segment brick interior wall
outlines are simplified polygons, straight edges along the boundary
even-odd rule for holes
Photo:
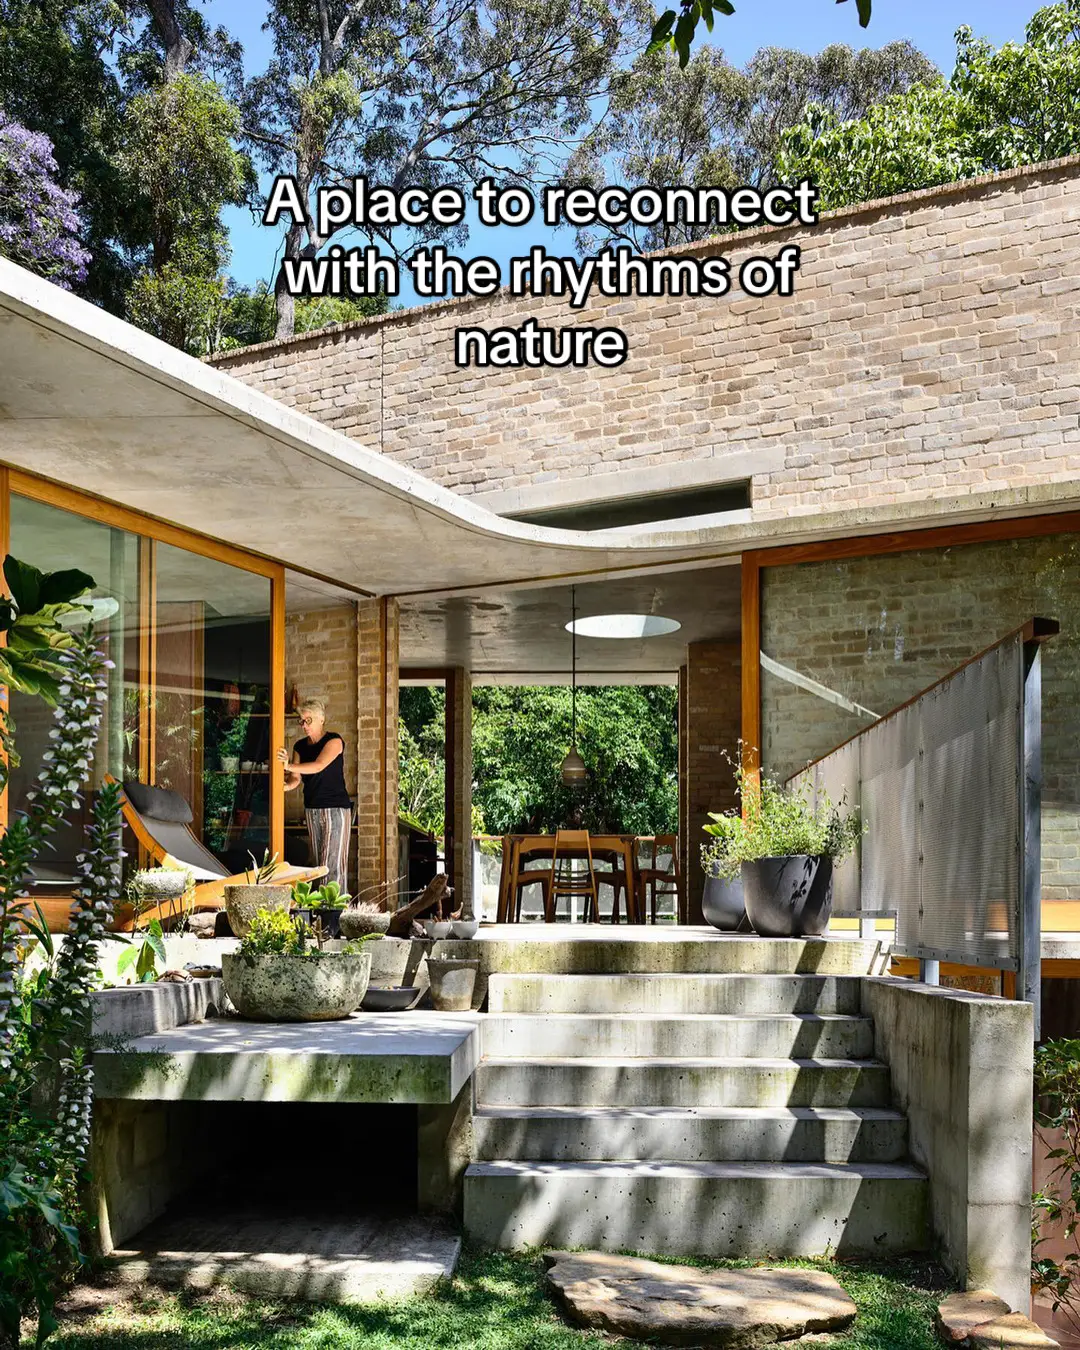
[[[1080,160],[1023,170],[838,213],[813,229],[751,232],[691,250],[729,255],[734,273],[742,258],[798,241],[804,251],[795,293],[791,298],[597,299],[576,313],[559,297],[450,302],[394,313],[383,319],[221,355],[219,367],[449,487],[467,493],[508,489],[615,471],[783,447],[783,466],[751,479],[755,519],[989,491],[1070,481],[1080,470],[1077,436],[1080,376],[1080,231]],[[545,326],[619,325],[629,336],[630,358],[616,369],[459,370],[454,364],[454,328],[517,326],[530,316]]]
[[[1059,620],[1062,633],[1043,648],[1043,899],[1080,899],[1080,580],[1080,539],[1073,534],[766,569],[762,573],[762,647],[766,654],[881,716],[1037,614]],[[765,769],[781,779],[825,753],[869,723],[773,675],[762,672],[762,750]]]
[[[357,793],[357,848],[358,888],[363,891],[393,880],[397,876],[398,856],[397,835],[399,802],[398,779],[398,604],[392,599],[362,601],[358,606],[356,654],[359,763]]]
[[[341,733],[345,742],[345,780],[351,794],[356,795],[358,780],[357,623],[356,606],[350,604],[335,607],[286,613],[286,688],[297,687],[300,698],[319,697],[327,703],[327,728]],[[308,861],[306,834],[302,828],[304,819],[302,789],[286,794],[287,851],[295,850],[298,861]],[[288,718],[286,727],[288,744],[292,746],[302,735],[294,718]],[[350,855],[350,887],[356,883],[357,850],[354,846]]]
[[[682,682],[681,711],[685,709],[685,739],[680,758],[685,767],[683,829],[681,845],[690,923],[702,923],[701,902],[704,880],[700,859],[700,847],[706,838],[701,829],[708,821],[708,812],[721,812],[737,805],[732,771],[722,752],[737,755],[741,727],[741,646],[739,642],[689,643]]]

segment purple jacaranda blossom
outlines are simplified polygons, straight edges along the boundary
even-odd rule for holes
[[[58,170],[49,136],[29,130],[0,110],[0,254],[68,289],[85,278],[91,255],[78,240],[83,225],[77,211],[79,197],[56,182]]]

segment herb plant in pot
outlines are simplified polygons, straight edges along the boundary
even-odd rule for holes
[[[756,933],[768,937],[816,936],[825,932],[832,912],[832,885],[834,865],[853,852],[864,831],[857,810],[845,811],[843,801],[838,808],[822,793],[814,803],[809,782],[791,793],[763,775],[760,785],[745,789],[741,770],[737,772],[743,811],[731,829],[730,853],[740,861],[746,912]]]
[[[227,916],[234,935],[242,939],[246,937],[255,914],[261,910],[280,910],[287,913],[292,903],[291,888],[287,885],[275,885],[272,879],[278,868],[278,858],[267,850],[260,865],[250,853],[251,867],[245,869],[245,883],[224,886],[224,897]]]
[[[701,846],[701,859],[705,877],[702,899],[703,916],[708,924],[722,931],[734,932],[748,929],[741,870],[741,860],[737,847],[742,819],[734,813],[709,813],[712,823],[703,827],[712,839]]]
[[[280,909],[257,911],[237,952],[222,955],[222,975],[225,991],[241,1016],[260,1021],[298,1022],[332,1020],[347,1017],[359,1007],[367,988],[372,963],[363,938],[335,951],[324,950],[323,939],[302,920]]]

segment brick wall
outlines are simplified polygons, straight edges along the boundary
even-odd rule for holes
[[[767,655],[881,716],[1036,614],[1059,620],[1062,632],[1043,649],[1043,893],[1045,901],[1080,899],[1080,589],[1080,535],[1056,536],[764,569],[762,573],[762,649]],[[856,716],[765,671],[762,675],[762,750],[765,769],[784,778],[869,724],[869,716]]]
[[[345,780],[350,793],[355,795],[358,778],[357,670],[357,614],[355,605],[348,605],[286,614],[286,688],[296,687],[301,699],[315,697],[323,699],[327,706],[327,728],[341,733],[345,742]],[[288,852],[296,850],[300,861],[305,861],[306,835],[301,828],[304,818],[302,788],[286,794],[286,835]],[[302,735],[294,719],[289,718],[286,727],[289,747]],[[356,847],[350,853],[350,886],[356,882]]]
[[[701,829],[708,821],[708,813],[724,811],[736,805],[735,786],[730,768],[721,751],[737,754],[741,727],[741,646],[739,642],[689,643],[687,651],[687,664],[682,673],[680,707],[684,717],[680,730],[680,765],[682,769],[683,801],[680,813],[682,858],[690,923],[702,923],[701,902],[704,880],[700,859],[700,846],[706,838]]]
[[[363,890],[392,880],[397,875],[398,769],[398,605],[393,599],[361,601],[357,608],[356,676],[359,761],[357,789],[357,850],[358,888]]]
[[[802,269],[793,298],[597,300],[575,314],[557,297],[447,302],[218,357],[219,367],[462,493],[511,489],[634,468],[713,459],[721,481],[724,455],[783,450],[781,466],[752,474],[753,514],[759,519],[838,508],[1067,481],[1080,475],[1080,314],[1076,303],[1080,261],[1080,159],[845,210],[811,230],[756,231],[696,252],[726,250],[735,268],[748,253],[773,253],[790,240],[803,245]],[[457,370],[452,361],[456,326],[517,326],[530,315],[544,325],[620,324],[628,335],[631,357],[618,369]]]

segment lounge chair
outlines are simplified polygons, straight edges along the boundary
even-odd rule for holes
[[[225,867],[196,837],[191,828],[193,813],[187,801],[175,791],[128,780],[123,783],[123,815],[138,841],[147,851],[154,862],[160,865],[168,860],[180,863],[194,873],[196,882],[193,908],[197,910],[217,910],[224,907],[224,887],[233,884],[244,884],[245,874],[230,875]],[[314,881],[326,875],[328,868],[324,866],[306,867],[280,864],[272,876],[273,883],[290,886],[302,881]],[[179,917],[177,906],[163,903],[139,914],[140,923]]]

